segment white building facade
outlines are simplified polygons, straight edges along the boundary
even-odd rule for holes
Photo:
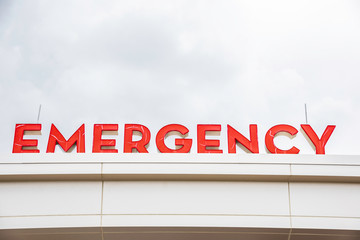
[[[328,155],[232,154],[118,154],[105,153],[93,154],[28,154],[2,155],[0,163],[0,239],[6,240],[25,239],[31,240],[48,239],[95,239],[104,240],[121,239],[250,239],[260,240],[271,239],[301,240],[306,239],[338,239],[345,240],[360,239],[360,156]]]

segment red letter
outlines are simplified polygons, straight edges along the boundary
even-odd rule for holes
[[[207,147],[219,147],[220,143],[220,141],[218,140],[209,140],[205,139],[206,131],[221,131],[221,125],[199,125],[201,124],[197,125],[197,137],[198,149],[198,153],[220,153],[224,152],[220,149],[207,149]]]
[[[164,142],[166,134],[172,131],[176,131],[181,133],[183,135],[187,134],[189,131],[187,128],[181,125],[177,124],[170,124],[160,129],[156,137],[156,144],[158,148],[161,153],[187,153],[190,151],[192,143],[192,139],[175,139],[175,145],[177,146],[181,146],[181,148],[174,150],[167,147]]]
[[[292,135],[293,136],[297,134],[298,130],[293,127],[289,125],[276,125],[268,130],[265,137],[265,142],[266,146],[270,153],[283,154],[298,154],[300,150],[295,147],[290,148],[292,149],[286,150],[282,150],[278,148],[274,145],[274,138],[277,133],[282,132],[286,132]]]
[[[315,147],[316,149],[316,154],[325,154],[325,146],[327,142],[335,128],[335,125],[328,125],[323,134],[322,135],[321,139],[319,139],[317,135],[314,131],[310,125],[306,124],[302,124],[301,126],[304,131],[311,141]]]
[[[131,153],[132,149],[136,149],[140,153],[148,153],[146,146],[149,143],[151,135],[149,129],[146,127],[142,125],[136,124],[125,124],[124,139],[124,153]],[[133,131],[137,131],[141,133],[142,133],[142,139],[138,141],[132,141]]]
[[[23,149],[23,147],[34,147],[36,148],[38,144],[38,140],[34,139],[30,139],[24,140],[23,137],[25,131],[41,131],[41,124],[16,124],[15,131],[13,147],[13,153],[37,153],[41,152],[37,149]]]
[[[101,147],[115,147],[116,145],[116,140],[114,139],[103,139],[101,138],[103,130],[104,131],[118,131],[118,124],[95,124],[94,126],[93,139],[93,153],[100,153],[98,152],[105,153],[116,153],[119,151],[116,149],[104,149]]]
[[[59,144],[64,151],[66,152],[76,143],[78,153],[84,153],[85,151],[85,127],[83,123],[79,128],[69,139],[70,140],[66,140],[63,136],[55,126],[56,125],[52,124],[51,127],[48,144],[47,149],[47,153],[54,153],[56,144]]]
[[[250,141],[246,138],[244,136],[229,125],[227,125],[228,127],[228,152],[231,153],[236,153],[236,141],[238,142],[251,152],[254,153],[259,153],[258,140],[257,129],[257,125],[253,124],[252,123],[249,127],[250,135]]]

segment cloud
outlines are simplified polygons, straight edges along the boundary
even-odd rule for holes
[[[7,153],[15,122],[35,121],[39,104],[43,106],[41,120],[45,123],[57,121],[70,131],[79,122],[107,121],[120,123],[125,121],[144,122],[154,126],[172,122],[184,122],[192,124],[211,122],[234,123],[244,126],[254,122],[263,126],[264,131],[271,125],[279,123],[290,123],[296,125],[304,122],[304,103],[308,104],[310,122],[322,129],[326,124],[335,122],[339,126],[338,145],[332,153],[360,153],[356,147],[359,142],[356,136],[345,138],[351,134],[360,116],[359,108],[360,46],[360,20],[357,12],[358,6],[355,1],[300,1],[296,2],[280,1],[229,1],[223,2],[195,1],[105,1],[63,1],[59,2],[37,1],[28,2],[16,1],[2,1],[0,7],[0,91],[2,98],[0,106],[7,114],[0,120],[4,137],[4,145],[0,150]]]

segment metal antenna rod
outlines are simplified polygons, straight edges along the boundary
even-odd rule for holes
[[[40,104],[38,113],[37,122],[38,124],[39,122],[41,109],[41,104]]]
[[[305,102],[305,114],[306,124],[308,124],[307,111],[307,106]]]

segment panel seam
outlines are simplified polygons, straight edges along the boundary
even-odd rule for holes
[[[101,239],[104,240],[103,223],[103,202],[104,188],[103,171],[103,163],[101,163],[101,206],[100,223],[101,235]]]
[[[288,240],[291,240],[292,230],[293,229],[292,224],[292,217],[291,206],[291,202],[290,185],[290,179],[292,175],[292,164],[289,164],[290,176],[290,177],[288,181],[288,195],[289,207],[290,223],[290,228],[288,238]]]

